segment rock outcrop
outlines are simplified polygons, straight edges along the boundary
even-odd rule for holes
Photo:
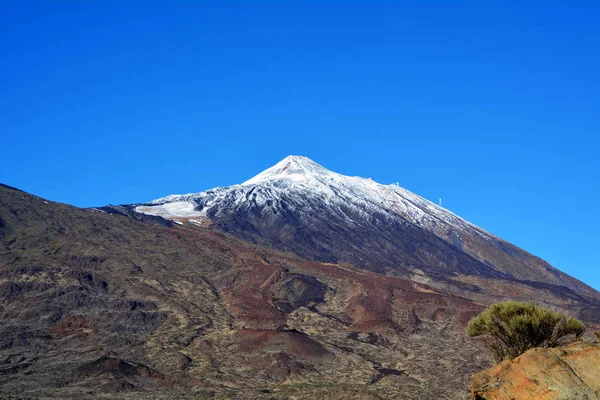
[[[547,400],[600,399],[600,345],[587,344],[582,341],[556,348],[535,348],[528,351],[513,360],[506,360],[492,367],[473,376],[473,400],[509,400],[513,399],[526,400]]]

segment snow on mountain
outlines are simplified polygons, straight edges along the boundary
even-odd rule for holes
[[[459,230],[468,230],[485,238],[492,235],[443,208],[395,184],[384,185],[367,178],[347,176],[336,173],[325,168],[306,157],[298,156],[288,156],[276,164],[241,184],[222,188],[216,188],[200,193],[180,195],[172,195],[135,207],[136,212],[158,216],[174,220],[192,218],[206,218],[209,211],[218,211],[219,207],[238,205],[245,202],[252,202],[256,205],[275,204],[280,201],[283,194],[308,202],[316,202],[332,207],[342,205],[355,207],[357,211],[362,213],[377,212],[384,213],[391,218],[401,217],[430,230],[436,230],[440,223],[448,224]]]

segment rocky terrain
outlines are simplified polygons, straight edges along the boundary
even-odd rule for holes
[[[489,369],[476,374],[473,378],[473,400],[509,400],[513,399],[528,400],[560,400],[583,399],[593,400],[600,399],[600,345],[577,342],[557,348],[536,348],[530,350],[513,360],[507,360]]]
[[[147,398],[204,398],[216,396],[236,398],[323,398],[432,398],[443,393],[446,398],[463,398],[467,393],[470,374],[490,365],[477,346],[463,336],[463,325],[483,307],[470,300],[436,291],[423,284],[373,273],[347,265],[307,261],[286,253],[266,249],[205,229],[135,220],[127,216],[84,210],[51,202],[2,185],[0,189],[1,242],[0,265],[0,398],[109,398],[134,396],[142,390]]]
[[[598,321],[599,293],[528,254],[445,211],[415,197],[409,202],[424,213],[416,220],[418,212],[398,198],[386,215],[353,184],[354,198],[341,191],[324,205],[313,201],[304,209],[301,187],[307,182],[297,177],[294,168],[313,185],[313,177],[329,173],[319,169],[307,175],[305,160],[298,165],[276,167],[292,174],[296,189],[272,189],[283,183],[270,171],[247,184],[183,198],[171,197],[153,203],[86,209],[55,203],[0,184],[0,398],[148,398],[191,399],[214,398],[253,399],[311,398],[370,399],[468,399],[472,374],[492,365],[479,342],[466,338],[464,328],[469,319],[498,298],[527,299],[575,314],[586,321]],[[398,214],[402,202],[410,212]],[[343,198],[352,206],[342,207]]]

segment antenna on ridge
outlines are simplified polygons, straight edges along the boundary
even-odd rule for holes
[[[442,202],[442,198],[439,198],[439,206],[442,207],[443,207]]]

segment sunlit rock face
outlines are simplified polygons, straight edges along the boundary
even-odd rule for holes
[[[513,399],[532,400],[555,399],[559,400],[582,399],[598,399],[600,391],[600,346],[579,342],[556,348],[537,348],[530,350],[513,360],[507,360],[473,376],[473,400],[509,400]]]

